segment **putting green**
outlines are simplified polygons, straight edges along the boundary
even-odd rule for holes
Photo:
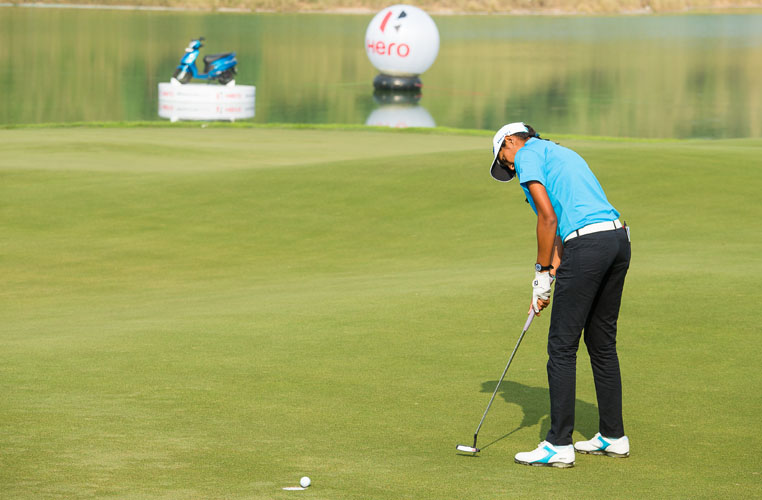
[[[762,382],[759,372],[761,293],[754,280],[762,271],[759,191],[762,186],[761,140],[649,141],[561,137],[587,159],[612,201],[633,229],[633,259],[619,324],[626,427],[633,449],[629,460],[579,455],[574,470],[549,470],[514,465],[512,455],[535,447],[548,429],[545,338],[549,318],[544,314],[531,326],[480,433],[478,458],[458,455],[454,445],[469,442],[526,317],[535,252],[534,217],[516,184],[498,184],[488,177],[490,133],[213,127],[43,128],[0,130],[0,259],[4,281],[0,302],[0,483],[3,498],[312,498],[316,499],[571,498],[734,498],[762,496],[759,422]],[[585,348],[579,354],[576,438],[590,438],[597,430],[595,396]],[[307,475],[314,484],[304,492],[283,491]]]

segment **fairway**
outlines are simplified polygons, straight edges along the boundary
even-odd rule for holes
[[[513,454],[535,448],[549,427],[545,348],[549,313],[534,319],[480,432],[478,457],[458,456],[454,445],[469,442],[527,316],[536,250],[534,216],[516,183],[502,184],[489,179],[491,132],[346,130],[210,126],[122,128],[76,127],[0,129],[0,395],[0,498],[240,499],[753,498],[762,496],[761,413],[762,292],[756,282],[762,271],[761,139],[649,141],[546,136],[582,153],[632,230],[633,255],[619,322],[625,426],[633,451],[627,460],[577,454],[575,469],[555,470],[515,465]],[[576,439],[592,437],[598,429],[596,401],[587,353],[582,345],[578,358]],[[303,475],[313,480],[308,491],[284,491]]]

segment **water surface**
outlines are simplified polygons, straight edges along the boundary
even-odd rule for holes
[[[236,50],[239,61],[238,82],[257,86],[256,116],[250,121],[264,123],[287,122],[364,124],[374,122],[394,126],[419,124],[494,130],[507,121],[524,120],[539,129],[562,133],[642,137],[745,137],[762,135],[762,14],[604,17],[433,16],[440,30],[441,48],[435,64],[421,77],[425,85],[417,104],[388,105],[373,98],[372,80],[377,73],[364,54],[364,31],[373,16],[339,15],[219,14],[0,7],[1,124],[86,121],[157,120],[157,83],[168,80],[190,38],[203,35],[208,39],[201,55]]]

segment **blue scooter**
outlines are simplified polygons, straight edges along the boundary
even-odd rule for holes
[[[185,54],[182,58],[172,77],[182,84],[187,84],[194,78],[205,80],[217,80],[221,84],[225,85],[233,81],[237,72],[236,69],[237,62],[234,52],[230,53],[223,53],[204,56],[203,60],[204,64],[204,73],[199,73],[196,67],[196,59],[198,58],[200,49],[203,46],[204,36],[197,39],[193,39],[185,50]]]

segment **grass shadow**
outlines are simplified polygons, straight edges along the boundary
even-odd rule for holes
[[[522,420],[516,428],[480,448],[484,449],[508,437],[519,430],[540,424],[539,442],[544,440],[550,425],[548,388],[544,387],[533,387],[511,381],[504,380],[501,384],[498,394],[505,402],[518,405],[522,408],[523,414]],[[587,439],[591,439],[598,430],[599,415],[597,407],[590,403],[577,399],[575,406],[575,429]],[[493,393],[498,381],[482,382],[481,393]]]

